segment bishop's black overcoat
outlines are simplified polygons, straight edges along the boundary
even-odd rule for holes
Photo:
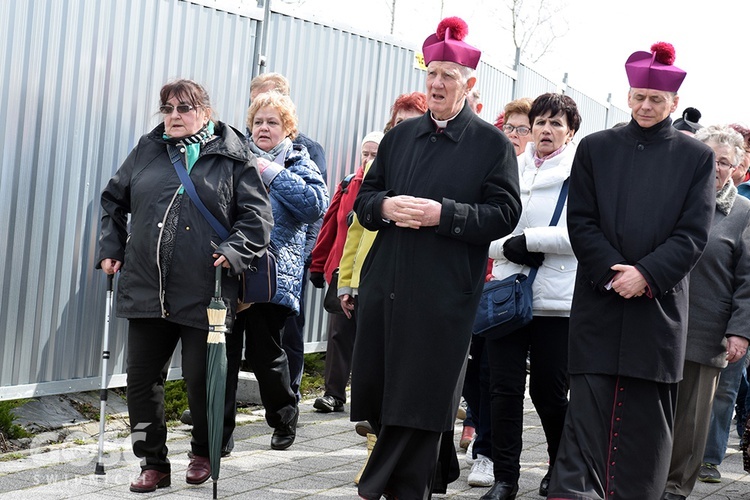
[[[467,105],[463,109],[440,134],[429,114],[402,123],[387,133],[380,145],[377,158],[365,178],[355,203],[358,219],[365,228],[379,231],[364,263],[359,290],[359,304],[352,376],[352,420],[364,420],[440,432],[453,427],[474,318],[485,277],[489,242],[512,232],[521,212],[516,159],[512,145],[499,130],[476,116]],[[432,199],[443,203],[439,226],[419,229],[400,228],[383,219],[381,208],[385,196],[408,195]]]
[[[571,313],[569,345],[569,370],[571,374],[601,374],[629,376],[664,383],[681,381],[687,331],[688,307],[688,274],[699,258],[707,241],[716,199],[714,154],[704,143],[675,130],[668,118],[645,130],[632,120],[627,126],[591,134],[582,140],[577,150],[572,169],[567,216],[571,244],[579,262]],[[643,296],[626,300],[605,286],[615,274],[609,268],[618,262],[636,265],[648,282],[654,298]]]

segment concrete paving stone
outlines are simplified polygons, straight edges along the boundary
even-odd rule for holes
[[[297,459],[293,462],[293,466],[298,469],[310,472],[330,470],[339,467],[348,465],[354,462],[360,462],[348,457],[343,457],[330,454],[323,455],[317,454],[315,455]]]
[[[246,473],[228,478],[220,477],[218,483],[219,489],[222,493],[231,494],[246,492],[255,492],[259,493],[270,484],[276,481],[268,477],[261,477],[256,474]],[[260,496],[259,494],[254,496]]]
[[[296,491],[306,492],[311,495],[315,494],[319,492],[323,493],[329,490],[346,486],[350,481],[340,477],[335,477],[326,474],[314,473],[315,474],[304,475],[286,480],[282,483],[277,483],[277,485],[289,490]],[[356,491],[352,490],[353,494]]]
[[[270,450],[271,429],[265,423],[262,410],[237,415],[240,423],[235,432],[235,448],[230,456],[223,459],[219,487],[219,498],[273,500],[357,498],[353,478],[366,456],[366,441],[355,433],[347,412],[323,414],[312,409],[313,399],[300,404],[301,414],[297,439],[290,449],[282,451]],[[122,498],[144,500],[148,499],[211,498],[211,482],[198,486],[187,485],[184,480],[190,446],[190,426],[179,426],[170,429],[168,447],[173,469],[172,487],[160,489],[146,496],[129,492],[129,483],[139,475],[139,460],[132,455],[130,437],[106,434],[105,477],[93,474],[98,449],[96,435],[91,443],[82,436],[70,440],[57,448],[47,447],[31,451],[25,458],[0,462],[0,498],[62,499],[67,498],[101,499]],[[538,499],[538,485],[547,470],[547,454],[543,430],[527,395],[525,405],[519,500]],[[732,436],[726,458],[719,468],[724,478],[720,484],[698,483],[689,500],[750,500],[750,477],[742,468],[742,454],[737,450],[738,440]],[[446,495],[434,495],[435,499],[476,500],[489,488],[472,488],[466,483],[471,467],[464,460],[465,452],[459,449],[460,478],[450,484]],[[462,427],[458,420],[455,429],[455,442],[457,447]],[[95,431],[91,425],[77,427],[83,433]]]
[[[82,495],[95,493],[101,490],[100,486],[96,484],[88,478],[68,474],[44,471],[33,476],[33,486],[12,493],[13,498],[46,499],[44,500],[58,499],[77,498]]]
[[[28,474],[20,475],[7,475],[0,477],[0,496],[19,490],[34,486],[32,477]]]
[[[304,498],[314,498],[318,497],[333,498],[348,498],[346,499],[358,498],[356,486],[355,487],[352,482],[352,486],[348,487],[344,487],[334,488],[321,493],[320,495],[316,493],[311,494]],[[435,496],[435,498],[440,498],[439,496]],[[476,500],[477,496],[473,499]]]

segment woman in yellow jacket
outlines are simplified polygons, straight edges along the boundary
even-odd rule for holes
[[[358,290],[362,265],[377,235],[377,231],[371,231],[363,228],[357,219],[356,215],[353,211],[351,214],[352,220],[349,226],[339,267],[338,290],[338,296],[341,302],[342,309],[347,317],[351,319],[355,308],[357,291]],[[373,162],[369,161],[364,168],[365,177]]]

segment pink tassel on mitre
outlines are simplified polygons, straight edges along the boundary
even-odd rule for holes
[[[673,65],[675,58],[675,50],[672,44],[665,42],[656,42],[651,47],[651,51],[654,55],[654,59],[658,62],[667,65]]]
[[[443,19],[438,25],[436,32],[436,35],[439,40],[445,40],[446,29],[450,29],[451,38],[461,41],[468,35],[468,25],[464,20],[458,17],[449,17]]]

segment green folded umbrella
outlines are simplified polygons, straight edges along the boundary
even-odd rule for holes
[[[227,366],[226,341],[225,337],[227,308],[221,296],[221,285],[222,267],[217,265],[216,270],[215,291],[207,310],[209,327],[207,342],[206,388],[209,450],[209,457],[211,468],[211,475],[213,482],[213,498],[217,499],[217,484],[219,475],[223,432]]]

